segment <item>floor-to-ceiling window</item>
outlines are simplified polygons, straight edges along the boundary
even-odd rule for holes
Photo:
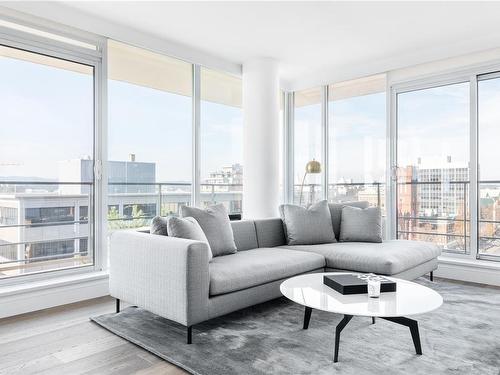
[[[293,172],[294,186],[293,203],[307,205],[321,199],[326,196],[330,202],[342,202],[356,200],[364,200],[375,206],[385,207],[386,135],[386,75],[377,75],[338,83],[327,86],[294,92],[293,126]],[[321,168],[314,173],[305,174],[307,164],[312,161],[320,162]],[[323,160],[326,156],[328,163]],[[328,186],[324,186],[327,180]]]
[[[500,138],[500,74],[496,73],[478,77],[478,193],[478,251],[480,257],[498,259],[500,255],[500,171],[497,150]]]
[[[225,205],[230,214],[242,214],[242,195],[244,167],[243,162],[243,118],[241,105],[242,95],[242,87],[241,78],[228,74],[204,68],[201,68],[200,77],[201,102],[200,111],[200,147],[201,151],[200,164],[200,199],[202,207],[212,204],[221,203]]]
[[[293,156],[293,179],[294,183],[293,196],[293,202],[302,205],[307,205],[315,202],[321,199],[323,195],[322,190],[322,179],[320,170],[312,168],[313,173],[306,174],[306,167],[309,162],[316,162],[323,163],[322,156],[322,122],[321,118],[322,114],[321,105],[322,99],[321,88],[315,88],[306,90],[298,91],[294,93]]]
[[[468,81],[439,86],[405,91],[397,93],[397,190],[396,208],[397,220],[397,238],[434,242],[449,251],[465,253],[470,251],[469,235],[470,231],[468,195],[469,189],[470,133],[470,85]]]
[[[160,215],[178,214],[180,205],[189,205],[191,201],[192,159],[192,64],[143,49],[110,40],[108,44],[108,127],[108,221],[110,229],[147,226],[153,216]]]
[[[91,266],[95,264],[94,218],[95,186],[94,169],[95,103],[94,88],[98,58],[95,47],[89,54],[95,56],[95,60],[82,58],[71,52],[73,48],[59,45],[58,58],[51,56],[52,51],[18,42],[16,46],[23,45],[23,49],[0,45],[0,278]],[[25,41],[30,35],[23,35]]]
[[[328,168],[328,199],[332,202],[339,202],[357,200],[369,201],[370,205],[384,207],[385,197],[386,145],[386,84],[385,75],[378,75],[329,85],[328,120],[329,131],[328,150],[329,159]]]
[[[500,98],[500,73],[477,69],[477,73],[461,72],[411,81],[393,82],[391,90],[391,106],[387,112],[385,75],[376,76],[330,85],[328,89],[328,104],[327,131],[323,128],[325,103],[324,87],[294,92],[293,116],[289,124],[293,126],[293,155],[289,160],[293,165],[294,191],[293,202],[305,205],[320,199],[323,185],[321,173],[306,176],[303,190],[302,183],[307,162],[314,159],[324,164],[322,157],[327,156],[328,201],[368,200],[371,205],[379,205],[391,220],[387,225],[391,237],[413,240],[422,240],[436,243],[446,252],[473,259],[499,260],[500,255],[500,175],[497,171],[495,152],[499,133],[500,113],[497,109]],[[391,186],[386,188],[387,166],[391,165]],[[391,203],[391,212],[385,212],[384,202]],[[386,113],[392,113],[391,121],[387,121]],[[386,198],[386,191],[394,193]]]

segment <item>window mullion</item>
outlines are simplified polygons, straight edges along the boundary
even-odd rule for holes
[[[470,233],[470,244],[469,255],[471,259],[476,259],[478,254],[478,224],[478,156],[478,101],[477,78],[474,74],[470,80],[470,149],[469,182],[469,213],[470,219],[469,223]]]
[[[94,176],[95,182],[94,210],[95,214],[95,221],[89,220],[89,223],[93,223],[95,230],[90,232],[95,234],[94,242],[95,246],[94,250],[96,263],[95,268],[99,270],[108,269],[108,256],[107,251],[108,247],[106,243],[108,236],[107,205],[108,197],[108,127],[107,105],[108,101],[107,80],[107,44],[102,45],[102,60],[96,65],[95,74],[95,90],[94,88],[95,117],[94,160],[98,163],[100,170],[100,176]]]
[[[201,95],[200,78],[201,70],[200,65],[193,64],[192,85],[192,161],[192,182],[191,205],[195,207],[199,207],[201,202],[200,193],[201,173],[200,175],[201,167],[201,146],[200,142],[201,138],[200,130],[201,132],[200,119]]]
[[[328,85],[326,85],[321,88],[321,145],[321,155],[323,167],[322,170],[322,177],[321,181],[322,187],[322,199],[328,199],[328,167],[329,169],[328,160],[328,156],[329,152],[328,147],[328,125],[329,127],[328,120]]]
[[[294,182],[293,175],[294,161],[293,140],[294,134],[293,130],[294,116],[294,92],[285,92],[284,115],[285,115],[284,126],[284,198],[284,202],[289,204],[293,203],[294,195]]]
[[[387,92],[390,96],[387,102],[386,115],[387,113],[387,137],[388,141],[386,147],[386,154],[387,158],[386,163],[386,211],[387,215],[386,222],[386,233],[387,239],[397,239],[397,195],[398,191],[397,178],[397,93],[396,90],[388,85]]]

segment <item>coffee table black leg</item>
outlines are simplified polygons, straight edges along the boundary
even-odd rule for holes
[[[416,352],[416,354],[421,355],[422,355],[422,351],[419,333],[418,326],[418,322],[415,320],[410,319],[405,317],[384,317],[383,319],[399,324],[409,327],[415,348]]]
[[[338,362],[338,355],[340,338],[340,334],[345,327],[353,317],[352,315],[344,315],[344,317],[341,321],[337,326],[336,329],[335,338],[334,359],[334,363]]]
[[[312,311],[312,308],[306,306],[305,308],[304,319],[303,325],[303,329],[308,329],[309,324]]]

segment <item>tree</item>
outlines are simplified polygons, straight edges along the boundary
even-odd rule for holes
[[[148,219],[143,216],[145,216],[143,212],[138,205],[133,205],[132,210],[131,217],[121,217],[116,207],[114,205],[108,212],[108,227],[110,230],[125,229],[129,229],[142,227],[148,225]]]

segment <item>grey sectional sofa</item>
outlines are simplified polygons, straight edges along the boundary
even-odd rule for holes
[[[431,272],[437,268],[437,259],[441,250],[433,244],[424,242],[396,240],[379,243],[339,243],[311,245],[287,246],[282,221],[278,218],[274,219],[236,221],[231,223],[238,251],[234,254],[216,257],[209,262],[207,243],[134,231],[118,231],[112,234],[110,246],[110,294],[117,299],[117,311],[120,299],[188,327],[188,343],[191,343],[191,327],[196,324],[249,306],[267,301],[281,296],[279,286],[282,281],[290,277],[305,273],[344,270],[363,272],[371,272],[408,279],[412,279]],[[334,221],[334,228],[338,228],[340,224]]]

